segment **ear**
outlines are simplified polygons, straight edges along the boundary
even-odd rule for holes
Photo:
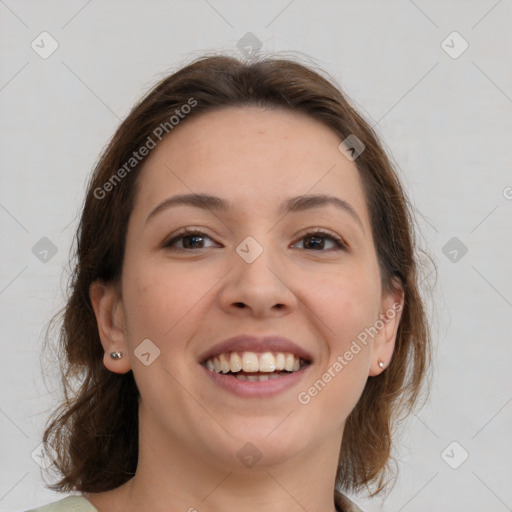
[[[392,291],[384,294],[381,301],[381,310],[379,318],[376,322],[375,326],[378,331],[373,340],[372,358],[370,364],[369,376],[374,376],[378,375],[388,367],[391,361],[395,345],[397,333],[404,305],[405,294],[402,286],[395,281]],[[379,366],[380,361],[383,366]]]
[[[126,373],[131,369],[129,357],[129,349],[126,335],[124,310],[122,300],[116,286],[112,284],[106,284],[100,281],[94,281],[89,288],[89,294],[96,318],[101,343],[105,352],[104,357],[104,364],[107,369],[115,373]],[[122,358],[118,359],[113,359],[110,354],[119,350],[122,354]]]

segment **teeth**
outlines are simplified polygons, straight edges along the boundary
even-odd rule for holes
[[[220,364],[221,366],[221,372],[224,373],[228,373],[230,370],[230,365],[228,360],[227,359],[225,354],[221,354],[219,357]]]
[[[209,370],[224,374],[230,372],[237,373],[242,371],[252,373],[261,372],[270,374],[266,376],[248,376],[244,379],[242,375],[236,376],[243,380],[267,380],[270,378],[277,378],[279,375],[272,375],[272,372],[285,370],[289,372],[294,372],[299,370],[305,363],[301,358],[291,353],[278,353],[274,354],[271,352],[258,353],[247,351],[241,354],[234,352],[220,355],[209,359],[204,363]]]
[[[275,374],[274,375],[270,374],[268,375],[248,375],[250,376],[242,375],[236,375],[236,378],[240,380],[253,382],[264,381],[272,379],[279,378],[279,375]]]
[[[232,353],[231,355],[230,362],[230,371],[235,373],[241,371],[242,369],[242,360],[240,356],[236,353]]]
[[[238,380],[247,381],[258,381],[271,380],[276,379],[280,377],[278,374],[272,374],[272,373],[268,375],[260,375],[248,376],[241,374],[235,376]]]
[[[244,372],[259,372],[259,362],[257,354],[253,352],[244,352],[242,358],[242,367]]]
[[[259,368],[261,372],[272,372],[274,371],[276,367],[275,363],[275,359],[272,353],[268,352],[261,354],[259,364]]]

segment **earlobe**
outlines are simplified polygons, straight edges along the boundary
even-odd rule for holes
[[[131,369],[128,357],[112,357],[111,354],[114,353],[128,354],[128,348],[125,330],[125,324],[123,304],[115,285],[111,284],[106,284],[100,281],[95,281],[90,285],[89,294],[91,302],[96,318],[100,340],[105,353],[104,356],[104,364],[107,369],[115,373],[126,373]]]
[[[383,372],[390,365],[394,350],[398,330],[404,306],[405,294],[402,286],[396,284],[394,289],[383,297],[380,316],[376,323],[378,328],[378,332],[373,341],[372,359],[370,363],[370,367],[369,376],[376,376]]]

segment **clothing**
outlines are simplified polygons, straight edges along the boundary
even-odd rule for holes
[[[335,503],[336,509],[343,512],[363,512],[357,505],[344,495],[339,494],[339,501]]]
[[[25,512],[99,512],[84,496],[69,496],[53,503],[51,503]]]
[[[69,496],[54,503],[52,503],[33,509],[26,511],[27,512],[99,512],[84,496]],[[359,507],[345,496],[340,496],[340,501],[336,504],[337,510],[344,512],[362,512]]]

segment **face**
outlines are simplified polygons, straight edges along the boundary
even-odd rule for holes
[[[236,453],[249,441],[262,453],[261,464],[273,464],[330,442],[339,446],[346,418],[355,405],[369,377],[381,371],[377,361],[390,362],[400,314],[394,305],[402,296],[382,294],[378,262],[372,238],[370,221],[358,169],[338,149],[341,139],[321,123],[296,113],[247,107],[212,112],[187,120],[156,148],[145,163],[128,227],[120,291],[97,283],[90,289],[109,371],[121,373],[132,370],[141,395],[140,421],[157,437],[170,439],[201,457],[209,455],[221,465],[241,464]],[[300,374],[283,377],[295,379],[293,385],[271,396],[241,396],[215,383],[201,364],[201,355],[223,340],[240,334],[287,337],[311,355],[311,362]],[[163,202],[174,196],[199,193],[219,197],[230,205],[225,209],[201,208],[188,204],[170,205]],[[286,211],[287,200],[303,195],[323,195],[339,199],[342,206],[330,203]],[[126,356],[117,362],[108,356],[112,350],[121,350]],[[182,234],[185,227],[195,235]],[[389,319],[389,309],[397,313]]]

